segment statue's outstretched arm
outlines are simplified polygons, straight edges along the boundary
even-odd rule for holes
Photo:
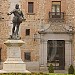
[[[6,14],[8,15],[12,15],[10,14],[14,13],[14,10],[9,13]]]
[[[11,12],[9,13],[7,13],[7,15],[11,15],[13,13]]]

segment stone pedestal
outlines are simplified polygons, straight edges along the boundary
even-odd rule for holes
[[[7,59],[3,64],[3,70],[9,72],[26,72],[24,73],[28,72],[30,72],[26,70],[26,64],[22,61],[21,57],[21,53],[20,46],[21,46],[25,43],[21,40],[8,40],[4,43],[7,47]]]

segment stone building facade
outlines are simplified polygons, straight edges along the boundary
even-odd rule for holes
[[[7,15],[8,9],[9,9],[9,5],[8,0],[0,0],[0,62],[4,62],[6,58],[6,48],[3,42],[6,40],[7,40],[8,36],[9,37],[8,33],[10,28],[8,24],[9,18]],[[0,66],[1,68],[1,64]]]
[[[33,0],[26,0],[24,1],[22,0],[22,8],[24,13],[25,11],[26,22],[22,24],[24,26],[22,30],[22,33],[26,33],[25,30],[26,28],[30,29],[30,36],[25,36],[25,34],[22,35],[22,38],[29,39],[30,45],[28,45],[26,41],[27,45],[25,44],[26,47],[28,47],[27,53],[29,49],[30,53],[31,52],[31,62],[27,62],[28,66],[31,63],[35,62],[36,65],[38,65],[38,69],[41,70],[47,69],[47,66],[51,63],[53,64],[55,69],[58,70],[67,70],[69,66],[70,65],[75,63],[73,63],[74,57],[74,1],[72,0],[73,1],[61,0],[35,0],[37,1]],[[29,8],[27,7],[29,7],[29,3],[33,3],[34,4],[33,13],[28,13]],[[33,56],[38,60],[35,60],[32,56]],[[31,47],[31,48],[28,46],[33,45]],[[32,42],[30,42],[31,39]],[[34,48],[35,46],[35,50]],[[32,48],[32,52],[31,50]]]
[[[33,71],[47,71],[47,66],[50,66],[48,65],[53,64],[55,70],[60,71],[58,70],[62,71],[67,72],[68,67],[72,64],[74,65],[74,58],[75,60],[74,54],[75,56],[74,51],[75,46],[74,42],[75,34],[74,36],[75,31],[74,24],[75,17],[74,12],[75,14],[74,8],[75,10],[75,4],[74,0],[14,0],[16,1],[12,0],[6,1],[8,0],[2,0],[6,3],[5,5],[3,1],[3,3],[4,5],[2,10],[1,11],[5,13],[2,16],[4,15],[5,19],[0,21],[0,38],[1,56],[1,61],[3,61],[3,63],[6,59],[6,48],[3,42],[8,39],[8,38],[11,33],[12,24],[11,22],[12,16],[10,17],[7,16],[6,13],[11,11],[14,7],[16,3],[19,3],[22,10],[26,19],[27,20],[20,25],[20,30],[19,35],[20,33],[21,38],[25,43],[21,48],[21,53],[22,59],[26,64],[28,70]],[[0,6],[1,8],[3,7],[1,6]]]

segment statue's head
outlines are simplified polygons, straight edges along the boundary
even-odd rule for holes
[[[17,9],[19,9],[19,4],[16,4],[15,7]]]

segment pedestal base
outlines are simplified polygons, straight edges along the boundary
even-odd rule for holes
[[[16,72],[14,73],[18,72],[23,73],[23,72],[27,73],[31,73],[30,72],[26,70],[26,64],[22,61],[21,57],[21,53],[20,46],[21,46],[25,43],[21,40],[8,40],[3,44],[7,45],[7,59],[3,64],[3,71],[5,72],[9,72],[7,73],[12,72]]]
[[[24,62],[16,63],[11,62],[13,63],[6,62],[8,63],[4,62],[3,66],[3,70],[10,72],[24,72],[26,69],[26,64]]]

